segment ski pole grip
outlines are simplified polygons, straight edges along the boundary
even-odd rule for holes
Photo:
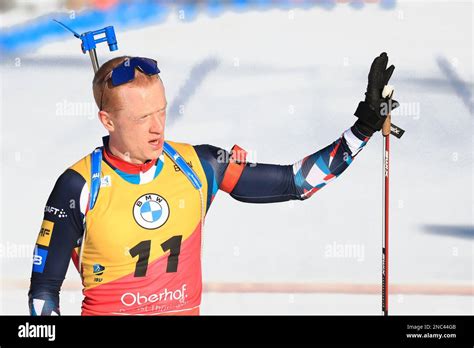
[[[388,114],[387,118],[386,118],[382,127],[382,132],[383,136],[389,136],[391,132],[391,116],[392,115]]]

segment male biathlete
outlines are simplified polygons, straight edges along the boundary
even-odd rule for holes
[[[365,100],[360,102],[355,113],[358,121],[330,145],[290,165],[246,164],[244,150],[235,145],[230,153],[212,145],[192,145],[164,140],[167,101],[156,60],[138,57],[120,57],[112,59],[101,66],[93,80],[93,94],[99,110],[98,118],[110,135],[103,138],[103,145],[71,166],[59,177],[46,204],[43,221],[36,243],[29,296],[29,307],[32,315],[60,315],[59,292],[72,257],[82,279],[84,299],[82,305],[82,315],[158,315],[163,314],[198,315],[202,291],[201,260],[201,235],[204,218],[218,190],[223,190],[239,201],[251,203],[267,203],[306,199],[342,173],[366,144],[373,133],[380,130],[386,118],[388,99],[382,98],[382,91],[393,73],[394,65],[387,68],[388,56],[384,52],[373,61],[369,74]]]

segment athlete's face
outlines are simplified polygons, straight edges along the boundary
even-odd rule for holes
[[[156,79],[151,83],[144,86],[136,86],[129,84],[117,87],[115,91],[113,106],[109,112],[105,112],[110,117],[111,125],[103,125],[109,130],[110,136],[110,146],[116,149],[132,163],[142,163],[150,159],[155,159],[162,153],[167,105],[164,87],[160,79]],[[102,124],[104,122],[101,115]]]

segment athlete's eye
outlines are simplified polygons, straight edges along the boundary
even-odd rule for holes
[[[144,121],[148,119],[150,115],[151,114],[147,114],[147,115],[142,116],[138,118],[138,121]]]

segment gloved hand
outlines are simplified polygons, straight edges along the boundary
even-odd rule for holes
[[[394,100],[390,100],[391,95],[384,98],[382,95],[382,91],[387,84],[395,68],[392,64],[388,69],[387,67],[388,59],[388,55],[384,52],[375,58],[371,66],[368,78],[368,84],[365,96],[365,101],[360,102],[354,115],[358,117],[358,119],[355,124],[358,129],[365,135],[370,136],[375,132],[381,130],[382,126],[390,111],[399,106],[398,102]]]

